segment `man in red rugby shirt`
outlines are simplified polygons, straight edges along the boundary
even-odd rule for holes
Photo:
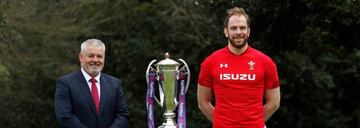
[[[270,118],[279,107],[280,101],[280,91],[279,82],[276,65],[267,55],[249,46],[247,42],[250,34],[250,20],[244,9],[236,7],[228,10],[228,15],[225,20],[224,25],[224,33],[228,40],[228,45],[225,47],[216,51],[204,60],[201,66],[198,83],[198,92],[197,92],[199,108],[208,119],[213,122],[213,128],[262,128],[265,126],[265,122]],[[215,98],[215,106],[211,103],[213,93]],[[265,98],[265,105],[263,101]]]

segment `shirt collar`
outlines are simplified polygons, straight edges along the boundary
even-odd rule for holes
[[[88,72],[87,74],[83,68],[81,68],[81,71],[83,75],[87,82],[89,82],[92,77],[89,75],[88,76]],[[100,82],[100,74],[102,73],[99,73],[95,78],[95,79],[99,84]]]
[[[246,53],[251,49],[253,48],[249,45],[248,45],[245,51],[242,53],[238,55],[237,55],[232,52],[231,51],[229,47],[230,46],[226,46],[226,51],[232,55],[233,55],[237,56],[242,55]]]

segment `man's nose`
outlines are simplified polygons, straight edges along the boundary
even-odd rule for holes
[[[239,28],[237,28],[236,31],[236,33],[241,33],[241,29]]]
[[[98,61],[100,58],[96,56],[95,56],[91,59],[94,61]]]

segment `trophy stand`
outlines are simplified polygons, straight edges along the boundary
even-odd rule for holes
[[[163,116],[165,119],[165,120],[162,125],[157,128],[176,128],[176,124],[173,118],[175,117],[175,113],[173,111],[169,111],[167,110],[163,115]]]

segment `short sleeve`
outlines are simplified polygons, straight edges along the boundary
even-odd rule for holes
[[[207,58],[202,62],[201,66],[198,80],[198,84],[199,84],[205,87],[212,88],[213,79],[212,72],[213,67],[212,69],[212,67],[211,60],[209,57]]]
[[[265,89],[272,89],[280,86],[279,81],[277,69],[276,65],[271,59],[268,61],[266,61],[265,66]]]

